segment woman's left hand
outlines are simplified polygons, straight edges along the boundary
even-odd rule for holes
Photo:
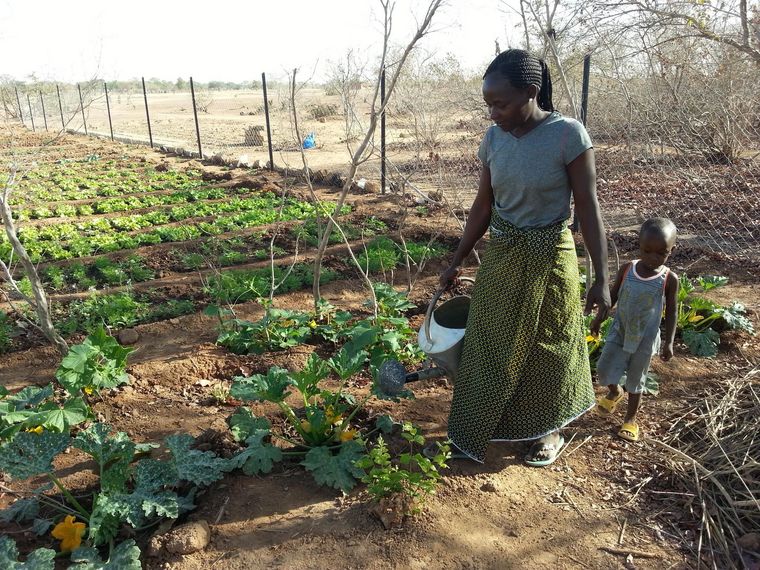
[[[600,322],[604,320],[611,306],[611,298],[608,282],[595,281],[588,292],[585,305],[584,314],[589,314],[596,306],[597,310],[597,318]]]

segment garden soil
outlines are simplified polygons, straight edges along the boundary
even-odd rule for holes
[[[211,543],[202,551],[182,556],[160,551],[148,557],[149,535],[137,535],[146,568],[181,570],[282,568],[290,570],[315,569],[427,569],[592,568],[687,569],[697,565],[683,545],[695,536],[682,533],[677,523],[689,513],[669,512],[660,498],[680,490],[670,488],[660,451],[646,440],[660,437],[684,410],[684,397],[698,393],[706,383],[736,376],[760,356],[760,343],[749,335],[726,336],[716,359],[696,359],[680,344],[671,363],[654,362],[654,369],[660,377],[661,395],[645,399],[641,421],[646,438],[640,443],[626,443],[615,436],[622,416],[610,421],[588,413],[566,430],[567,447],[554,465],[540,470],[522,465],[525,448],[522,444],[492,444],[484,465],[452,460],[435,495],[429,499],[424,510],[399,527],[388,531],[368,512],[368,498],[359,488],[346,495],[316,485],[311,476],[295,464],[282,464],[263,477],[230,474],[197,497],[198,507],[186,520],[205,520],[211,527]],[[285,351],[256,356],[237,356],[215,345],[217,321],[200,313],[135,327],[138,338],[129,362],[130,384],[106,393],[95,406],[98,417],[140,441],[155,441],[181,431],[200,437],[204,447],[223,454],[233,449],[225,420],[233,412],[237,402],[218,403],[210,394],[216,383],[229,383],[233,376],[265,372],[272,364],[297,369],[318,346],[304,345]],[[390,413],[395,419],[413,421],[428,438],[444,439],[452,387],[441,378],[414,384],[415,399],[394,403],[370,400],[368,415]],[[0,383],[10,389],[50,382],[60,357],[49,347],[34,345],[0,358]],[[366,295],[358,278],[324,285],[322,295],[339,308],[360,312]],[[731,284],[712,293],[722,301],[742,301],[757,319],[759,286],[736,272]],[[410,297],[418,305],[411,322],[419,327],[443,264],[431,263],[416,282]],[[64,455],[57,466],[60,477],[71,487],[86,487],[92,478],[87,462],[74,452]],[[351,197],[360,215],[398,209],[398,202],[381,195]],[[703,258],[676,260],[675,271],[689,267],[689,273],[730,273],[731,268]],[[409,217],[409,232],[432,236],[447,215],[440,211],[431,218]],[[276,297],[276,306],[294,309],[311,308],[310,292],[302,291]],[[236,306],[240,318],[256,318],[262,310],[255,302]],[[350,388],[356,394],[367,394],[370,379],[359,375]],[[253,404],[254,413],[268,415],[276,424],[277,414],[273,405]],[[191,279],[173,284],[175,294],[201,286],[199,281]],[[89,151],[127,147],[76,140]],[[29,534],[13,532],[21,547],[41,544]],[[438,239],[456,240],[456,231],[452,223]],[[152,161],[167,160],[149,150],[138,150]],[[403,287],[405,276],[400,271],[395,283]],[[1,507],[10,499],[0,493]]]

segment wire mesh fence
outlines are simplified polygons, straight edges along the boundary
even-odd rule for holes
[[[644,218],[669,216],[680,230],[680,243],[699,252],[760,267],[760,91],[760,69],[750,61],[736,57],[715,57],[712,64],[660,59],[655,64],[638,54],[625,58],[592,57],[587,127],[595,144],[598,176],[598,194],[607,231],[621,242],[629,241]],[[205,156],[220,155],[229,161],[261,166],[268,164],[270,140],[275,165],[301,169],[301,141],[296,135],[291,98],[295,100],[301,137],[311,136],[315,145],[306,152],[312,171],[342,172],[367,123],[374,93],[374,81],[355,75],[321,86],[299,85],[293,98],[287,73],[268,76],[266,102],[263,82],[257,79],[244,88],[214,88],[213,82],[194,81],[194,95],[184,79],[158,87],[150,80],[145,91],[135,82],[107,85],[97,80],[78,85],[46,85],[44,89],[2,93],[6,114],[20,113],[28,128],[56,130],[63,125],[71,131],[116,138],[197,152],[200,146]],[[488,121],[480,93],[480,79],[464,73],[452,58],[414,60],[402,75],[386,110],[386,137],[382,150],[379,130],[372,141],[373,156],[363,166],[360,176],[380,181],[380,155],[384,151],[388,192],[410,191],[417,196],[445,197],[452,207],[466,211],[475,195],[480,167],[476,152]],[[581,59],[564,69],[569,80],[567,93],[555,82],[555,104],[565,115],[578,115],[569,102],[580,100]]]

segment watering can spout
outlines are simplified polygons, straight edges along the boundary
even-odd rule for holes
[[[394,396],[399,394],[404,388],[407,383],[422,380],[446,376],[447,373],[445,369],[438,367],[431,367],[422,369],[411,373],[407,373],[405,367],[399,362],[395,360],[388,360],[381,365],[378,376],[378,386],[381,392],[387,395]]]

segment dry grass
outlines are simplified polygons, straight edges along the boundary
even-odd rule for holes
[[[760,367],[755,367],[743,376],[711,385],[704,394],[690,402],[686,412],[674,423],[663,441],[652,441],[666,451],[666,466],[678,487],[687,492],[669,496],[670,510],[680,510],[684,515],[679,524],[682,529],[691,527],[698,530],[696,538],[691,545],[700,567],[725,568],[757,568],[760,561],[760,479],[760,435],[758,419],[760,415]]]

